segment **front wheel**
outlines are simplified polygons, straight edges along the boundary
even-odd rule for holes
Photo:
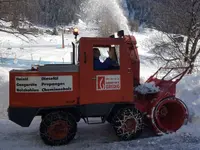
[[[142,133],[143,127],[143,117],[140,111],[135,108],[129,107],[127,108],[123,108],[117,112],[117,113],[113,118],[113,127],[115,131],[117,136],[118,136],[120,140],[126,141],[134,139],[138,137]]]
[[[77,129],[77,125],[76,121],[72,115],[68,113],[64,112],[54,112],[45,116],[42,121],[40,125],[40,135],[45,144],[53,146],[64,145],[68,144],[74,138],[76,134]]]

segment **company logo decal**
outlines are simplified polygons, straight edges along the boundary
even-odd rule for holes
[[[97,75],[96,89],[99,90],[120,90],[121,88],[121,82],[120,75],[99,75],[98,77]]]

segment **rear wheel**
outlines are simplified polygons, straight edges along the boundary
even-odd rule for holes
[[[122,140],[126,141],[131,140],[138,137],[142,132],[143,128],[143,118],[142,114],[135,108],[129,107],[127,108],[123,108],[117,112],[117,113],[113,118],[113,126],[117,136],[118,136],[120,140]]]
[[[53,146],[61,145],[65,145],[69,143],[75,137],[77,129],[77,125],[76,121],[72,115],[68,113],[64,112],[54,112],[45,116],[42,121],[40,125],[40,135],[45,144]]]

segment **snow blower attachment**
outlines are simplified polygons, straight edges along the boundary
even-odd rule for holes
[[[167,80],[167,75],[171,76],[174,69],[164,68],[159,69],[156,73],[147,80],[145,84],[140,85],[140,62],[138,53],[136,40],[134,36],[130,36],[124,35],[124,31],[120,31],[114,35],[107,38],[89,37],[82,37],[77,43],[78,30],[76,29],[73,34],[75,35],[76,45],[72,42],[73,48],[73,58],[71,64],[48,64],[41,66],[39,65],[35,68],[24,70],[11,70],[9,74],[10,75],[9,86],[9,102],[8,115],[10,120],[23,127],[29,127],[35,116],[41,116],[40,130],[39,130],[41,138],[47,145],[61,145],[68,144],[75,137],[77,130],[78,123],[82,118],[87,124],[102,123],[109,122],[113,127],[117,137],[121,140],[131,140],[140,136],[146,124],[150,127],[158,134],[163,134],[177,131],[184,123],[188,116],[188,109],[182,101],[175,97],[176,89],[176,85],[187,72],[188,68],[181,68],[185,71],[180,72],[178,75]],[[114,64],[97,66],[95,64],[98,50],[104,50],[108,52],[110,56],[104,61],[109,62],[114,62]],[[170,70],[163,75],[161,79],[157,78],[158,73],[163,70]],[[101,118],[99,122],[94,122],[93,117]]]
[[[144,111],[148,113],[146,115],[148,119],[156,134],[162,134],[175,132],[187,121],[188,117],[188,110],[185,104],[179,99],[175,97],[176,91],[176,85],[182,78],[187,72],[189,69],[189,67],[169,68],[163,68],[161,67],[155,74],[148,79],[144,85],[141,85],[136,88],[135,91],[138,92],[138,98],[136,103],[138,103],[138,107],[139,107],[144,104],[145,108],[144,107],[142,111]],[[167,72],[158,77],[158,76],[162,71]],[[174,74],[172,73],[174,70]]]
[[[152,106],[151,118],[151,122],[153,126],[156,133],[158,134],[162,134],[176,132],[185,122],[188,117],[188,112],[187,108],[184,103],[180,100],[174,97],[168,97],[170,98],[166,98],[157,103]]]

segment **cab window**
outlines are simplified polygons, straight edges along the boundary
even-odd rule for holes
[[[119,70],[120,68],[120,50],[119,52],[120,48],[119,45],[110,45],[108,46],[93,46],[93,58],[94,56],[93,65],[93,69],[96,70]]]

